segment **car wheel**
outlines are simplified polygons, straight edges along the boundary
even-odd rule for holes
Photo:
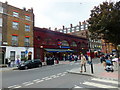
[[[29,67],[25,66],[25,70],[29,69],[27,68]]]
[[[39,64],[39,67],[42,67],[42,64]]]

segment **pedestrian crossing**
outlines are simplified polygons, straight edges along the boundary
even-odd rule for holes
[[[105,79],[97,78],[91,78],[91,79],[87,81],[83,81],[85,82],[78,84],[80,85],[75,85],[74,88],[118,88],[118,81],[109,80]]]

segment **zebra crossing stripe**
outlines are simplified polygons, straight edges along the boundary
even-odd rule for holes
[[[20,88],[22,86],[16,85],[12,85],[14,86],[10,86],[7,88]]]
[[[89,82],[85,82],[82,84],[92,86],[100,88],[118,88],[118,87],[106,85],[97,83]]]
[[[75,86],[74,88],[83,88],[76,85]]]
[[[91,80],[103,82],[107,83],[118,84],[118,81],[106,80],[101,79],[97,78],[95,78],[91,79]]]

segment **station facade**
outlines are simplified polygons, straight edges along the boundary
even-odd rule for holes
[[[54,31],[44,28],[42,28],[34,27],[33,33],[34,35],[34,58],[37,59],[41,59],[43,62],[45,59],[45,57],[51,57],[53,56],[59,59],[59,60],[63,60],[63,58],[61,57],[66,56],[72,54],[76,55],[80,55],[80,53],[84,53],[85,54],[88,49],[88,40],[85,38],[72,35],[66,34],[60,32]]]

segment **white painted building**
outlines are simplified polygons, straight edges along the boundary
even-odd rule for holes
[[[26,47],[17,47],[7,46],[3,46],[1,47],[6,48],[5,58],[4,56],[5,60],[4,58],[4,63],[6,58],[7,60],[8,58],[14,61],[15,60],[17,60],[19,58],[21,60],[25,58],[26,56],[28,60],[29,54],[30,56],[31,55],[31,59],[35,58],[34,57],[34,51],[33,47],[29,47],[27,50]],[[30,53],[31,53],[31,54],[30,54]]]

